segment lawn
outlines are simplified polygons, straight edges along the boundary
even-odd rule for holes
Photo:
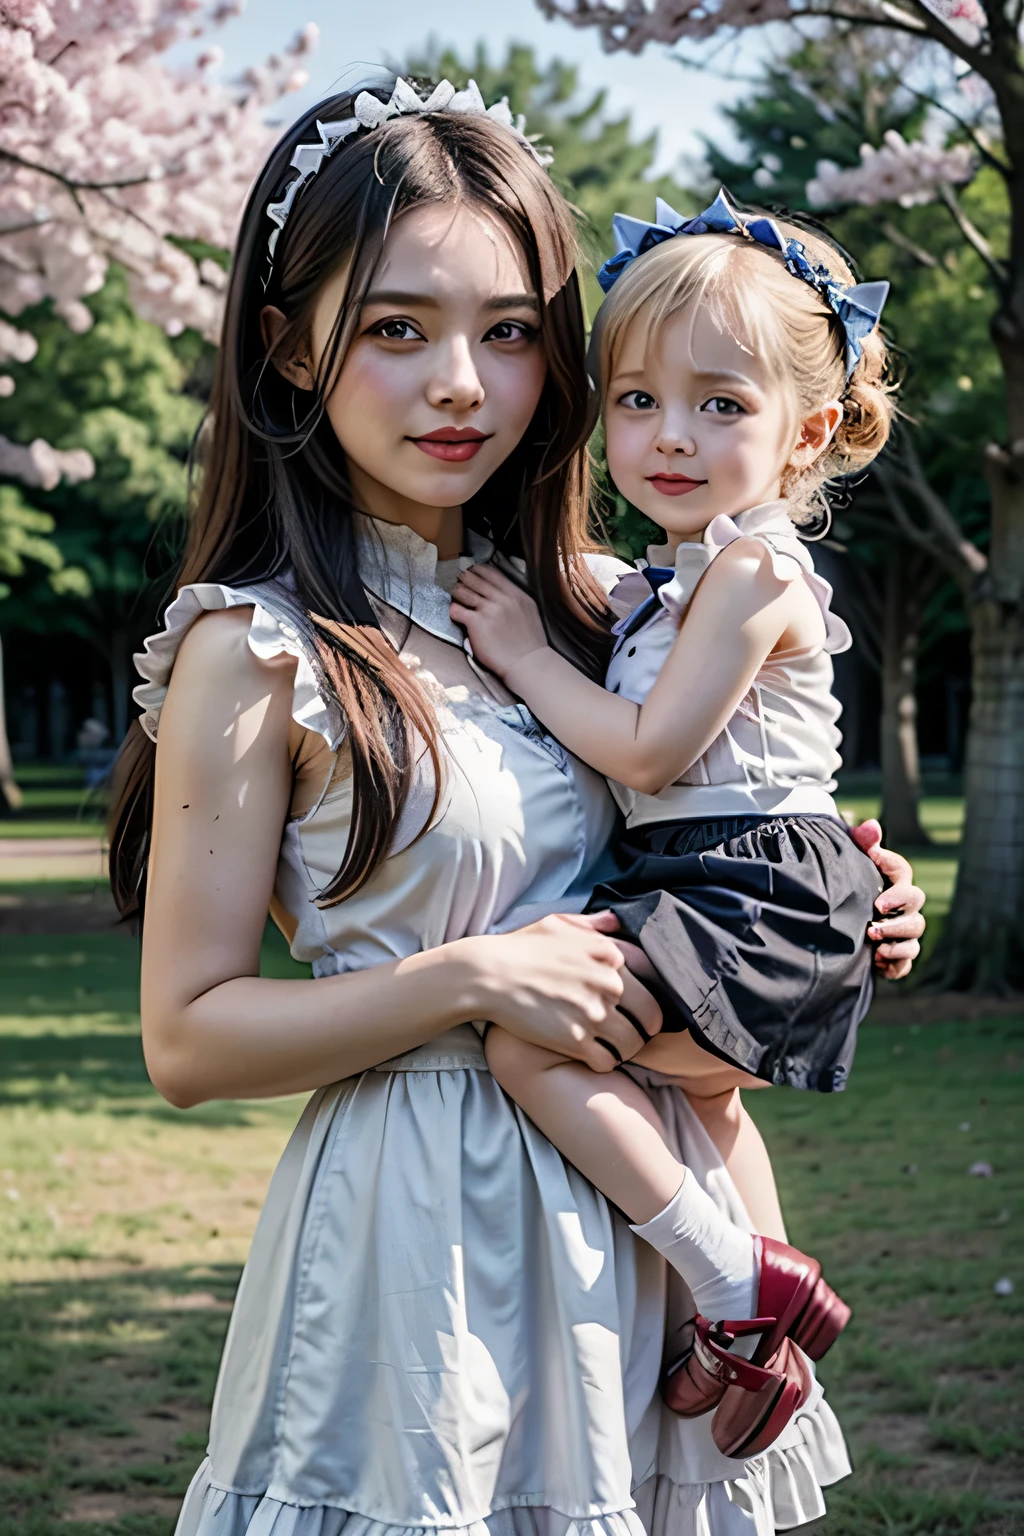
[[[165,1105],[147,1083],[138,1035],[136,943],[107,931],[57,937],[26,934],[0,938],[0,1536],[167,1536],[187,1481],[202,1453],[217,1361],[233,1293],[271,1170],[301,1107],[301,1100],[206,1105],[184,1114]],[[855,1307],[855,1321],[820,1371],[851,1439],[857,1472],[832,1493],[822,1536],[1013,1536],[1024,1531],[1022,1172],[1020,1111],[1024,1070],[1024,1018],[924,1017],[887,1001],[878,1021],[866,1024],[851,1088],[838,1099],[782,1092],[749,1097],[775,1156],[793,1238],[821,1255],[838,1287]],[[929,824],[950,843],[919,864],[928,883],[950,880],[958,810],[938,800],[928,807]],[[272,935],[263,954],[268,974],[302,974]],[[1017,1282],[1013,1295],[995,1293],[1004,1278]],[[968,1173],[975,1163],[990,1166],[989,1177]],[[78,888],[59,888],[65,907]]]

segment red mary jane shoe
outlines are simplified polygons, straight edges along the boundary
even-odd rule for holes
[[[753,1240],[759,1275],[756,1309],[760,1317],[774,1318],[774,1324],[763,1332],[752,1362],[766,1367],[787,1336],[813,1361],[821,1359],[850,1320],[851,1310],[822,1278],[820,1262],[773,1238],[755,1236]],[[725,1324],[734,1333],[734,1324]]]
[[[724,1456],[742,1459],[756,1455],[773,1444],[811,1393],[813,1379],[803,1353],[786,1337],[767,1366],[759,1366],[729,1352],[737,1336],[763,1330],[769,1319],[714,1325],[698,1315],[693,1321],[690,1349],[666,1374],[661,1387],[667,1406],[684,1417],[696,1417],[717,1408],[712,1424],[713,1441]]]
[[[684,1353],[667,1369],[661,1385],[665,1405],[683,1417],[696,1417],[717,1408],[712,1433],[720,1450],[728,1456],[752,1456],[772,1443],[808,1396],[812,1381],[804,1355],[818,1361],[826,1352],[850,1320],[850,1309],[821,1277],[820,1263],[788,1245],[768,1237],[753,1237],[759,1274],[756,1304],[759,1317],[738,1322],[728,1321],[713,1325],[699,1315],[688,1327],[692,1330]],[[750,1362],[729,1352],[737,1337],[758,1333],[762,1335]]]

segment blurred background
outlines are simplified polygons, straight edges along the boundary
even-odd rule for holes
[[[903,382],[900,426],[880,464],[834,497],[831,528],[814,553],[857,640],[837,665],[845,760],[839,803],[851,816],[880,815],[889,841],[911,857],[929,896],[927,953],[910,984],[880,987],[850,1091],[835,1103],[792,1094],[750,1096],[775,1157],[795,1240],[822,1254],[859,1318],[822,1371],[855,1447],[857,1475],[833,1494],[829,1536],[1004,1536],[1024,1531],[1024,1441],[1020,1376],[1022,1011],[1024,980],[1024,86],[1017,6],[962,0],[724,0],[622,7],[616,0],[442,0],[428,11],[409,0],[288,11],[269,2],[94,0],[76,7],[40,0],[0,10],[0,1331],[0,1532],[166,1533],[200,1452],[226,1315],[269,1174],[301,1106],[296,1100],[170,1110],[148,1086],[138,1035],[138,941],[116,925],[104,875],[104,819],[110,766],[132,715],[133,657],[168,597],[188,508],[190,448],[209,390],[233,231],[250,182],[277,135],[321,95],[395,73],[478,84],[488,104],[504,95],[555,155],[552,175],[578,208],[589,272],[610,253],[610,217],[619,210],[652,219],[655,195],[696,213],[723,183],[737,200],[799,210],[822,221],[869,277],[893,282],[885,318]],[[656,531],[602,479],[599,512],[607,540],[632,559]],[[303,975],[268,930],[265,973]],[[601,294],[586,276],[591,315]]]

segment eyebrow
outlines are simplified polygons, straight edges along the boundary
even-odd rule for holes
[[[697,381],[707,384],[718,382],[732,383],[749,389],[761,391],[761,386],[753,380],[740,372],[729,370],[693,370],[693,376]],[[645,370],[642,366],[638,369],[617,371],[611,377],[610,384],[644,376]]]
[[[368,293],[363,300],[363,306],[384,304],[402,307],[439,308],[441,303],[435,298],[426,294],[395,290],[376,290]],[[539,312],[539,302],[535,294],[522,293],[498,296],[487,301],[482,307],[487,310],[502,311],[525,307]]]

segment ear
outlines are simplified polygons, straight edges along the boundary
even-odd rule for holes
[[[843,418],[844,410],[841,401],[835,400],[828,402],[802,421],[798,441],[790,456],[789,464],[798,469],[806,469],[819,458],[833,438]]]
[[[304,346],[293,359],[285,361],[276,351],[278,342],[288,322],[283,312],[277,307],[268,305],[262,309],[260,317],[261,335],[271,361],[279,373],[287,380],[300,389],[308,391],[314,389],[314,378],[308,355]]]

